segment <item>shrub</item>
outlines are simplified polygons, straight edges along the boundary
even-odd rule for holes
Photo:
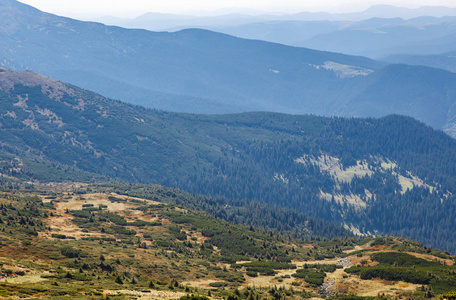
[[[89,211],[85,210],[75,210],[68,212],[75,217],[80,218],[87,218],[87,219],[91,217],[91,213]]]
[[[111,225],[106,231],[109,233],[117,234],[128,235],[136,235],[136,231],[132,230],[130,230],[122,226]]]
[[[403,281],[416,284],[429,284],[432,278],[425,271],[415,270],[404,267],[374,266],[376,267],[352,267],[344,270],[345,272],[359,275],[361,279],[366,280],[370,280],[374,278],[379,278],[384,280],[393,281]]]
[[[82,251],[78,249],[73,248],[69,246],[64,246],[66,247],[61,248],[60,253],[66,257],[71,258],[75,258],[79,257]]]
[[[62,234],[52,234],[53,239],[54,238],[61,239],[66,239],[67,237],[66,235]]]
[[[247,276],[252,277],[256,277],[258,276],[258,272],[252,271],[247,271],[246,274]]]
[[[224,287],[228,285],[228,283],[226,282],[211,282],[209,285],[212,287],[217,287],[215,288]]]
[[[204,296],[194,295],[190,295],[192,296],[186,295],[188,296],[184,296],[179,299],[180,300],[208,300],[210,299]]]

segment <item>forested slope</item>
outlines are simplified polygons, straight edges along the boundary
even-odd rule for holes
[[[71,177],[67,172],[80,172],[79,178],[94,178],[94,174],[123,181],[143,183],[157,183],[172,187],[178,187],[191,192],[223,197],[227,201],[250,201],[261,202],[303,212],[308,216],[339,222],[362,232],[385,234],[400,234],[424,241],[431,245],[454,250],[454,223],[452,219],[455,201],[456,140],[409,117],[391,116],[379,119],[357,119],[329,118],[268,113],[251,113],[231,115],[200,115],[171,113],[143,108],[104,98],[96,94],[29,72],[18,73],[4,69],[0,74],[1,89],[1,121],[0,134],[7,163],[19,162],[15,172],[28,180],[65,180]],[[30,164],[44,159],[62,170],[61,174],[44,172]]]

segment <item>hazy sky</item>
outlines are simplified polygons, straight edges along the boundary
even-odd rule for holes
[[[21,0],[19,1],[33,6],[45,11],[68,16],[78,16],[87,15],[100,16],[104,15],[131,16],[139,15],[146,12],[181,13],[189,13],[208,14],[215,11],[228,12],[233,11],[233,8],[245,9],[254,12],[296,12],[305,10],[312,11],[317,11],[324,10],[334,12],[339,12],[358,11],[366,8],[371,5],[383,3],[399,6],[415,7],[429,5],[433,6],[438,5],[456,7],[456,0],[450,0],[348,0]]]

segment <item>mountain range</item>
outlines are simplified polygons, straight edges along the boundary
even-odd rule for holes
[[[176,31],[189,28],[197,28],[211,30],[243,38],[260,40],[293,46],[304,47],[324,51],[329,51],[353,55],[359,55],[377,59],[382,59],[390,55],[434,55],[456,50],[454,38],[456,34],[455,16],[451,16],[451,10],[447,10],[449,15],[438,17],[423,15],[408,19],[396,17],[385,18],[373,17],[359,20],[353,15],[353,19],[341,20],[334,20],[330,17],[319,20],[302,20],[298,17],[287,19],[278,17],[264,20],[257,17],[248,21],[238,16],[231,16],[219,17],[221,25],[216,23],[189,24],[167,28],[168,31]],[[166,24],[172,20],[163,20],[164,16],[157,14],[149,14],[136,18],[137,22],[128,23],[104,21],[108,24],[134,28],[141,28],[151,30],[164,30],[166,29],[147,24]],[[243,21],[237,21],[236,17]],[[226,23],[222,22],[226,17]]]
[[[269,111],[289,113],[309,113],[323,115],[378,117],[393,113],[410,115],[436,128],[448,130],[451,135],[454,124],[454,110],[455,74],[432,68],[395,65],[360,57],[293,47],[253,40],[247,40],[204,30],[185,30],[173,33],[123,29],[90,22],[83,22],[47,14],[13,0],[5,0],[0,5],[0,29],[2,65],[17,70],[30,70],[98,92],[106,96],[149,107],[183,112],[202,113],[227,113],[253,111]]]
[[[422,50],[432,37],[440,50],[452,44],[453,18],[441,18],[442,8],[409,10],[380,5],[358,15],[429,12],[439,16],[407,19],[376,19],[353,21],[294,22],[279,21],[267,29],[279,33],[289,26],[291,37],[299,26],[315,29],[314,41],[337,40],[337,32],[356,47],[359,32],[371,27],[361,38],[379,50],[394,49],[383,61],[256,40],[249,40],[201,29],[189,29],[176,32],[154,32],[79,21],[48,14],[13,0],[0,0],[0,298],[67,299],[124,299],[235,300],[327,298],[332,300],[455,299],[456,276],[456,226],[456,78],[452,52],[430,55],[399,55],[395,50],[414,44]],[[232,15],[205,21],[236,22],[242,25],[249,17]],[[398,33],[415,36],[405,41],[390,38]],[[265,23],[256,23],[250,33],[262,31]],[[291,17],[309,18],[319,16],[302,13]],[[377,31],[383,30],[385,38],[378,44]],[[193,21],[184,17],[173,17],[180,22]],[[169,16],[154,16],[166,21]]]
[[[0,136],[2,143],[2,178],[7,186],[14,178],[25,182],[46,181],[101,181],[109,179],[143,183],[156,183],[214,197],[222,197],[227,205],[234,205],[243,199],[305,213],[309,216],[342,224],[357,233],[390,234],[409,236],[432,245],[453,251],[455,247],[453,213],[455,206],[456,181],[453,175],[456,171],[456,140],[408,117],[391,116],[380,119],[350,119],[263,113],[250,113],[230,115],[203,115],[174,113],[148,109],[108,99],[97,94],[27,71],[21,73],[2,68],[0,74],[1,101]]]
[[[320,50],[338,52],[353,55],[360,55],[378,59],[383,59],[388,56],[400,54],[403,55],[422,55],[441,54],[450,51],[456,50],[456,17],[443,17],[439,18],[422,16],[416,18],[404,20],[400,18],[384,19],[376,18],[355,22],[339,22],[337,30],[328,31],[317,34],[305,40],[297,41],[293,45]]]
[[[347,13],[311,12],[303,12],[288,14],[282,14],[278,13],[272,14],[246,14],[241,12],[208,16],[201,16],[159,13],[149,12],[132,19],[109,16],[96,18],[91,20],[106,24],[128,28],[141,28],[154,31],[174,31],[186,28],[200,28],[211,29],[217,31],[221,28],[236,26],[241,26],[249,24],[270,22],[293,21],[361,21],[373,18],[394,18],[411,19],[424,16],[439,18],[447,16],[456,16],[456,9],[454,8],[439,6],[424,6],[417,8],[413,8],[399,7],[391,5],[375,5],[363,11]]]
[[[301,13],[289,15],[267,15],[249,16],[233,14],[215,17],[197,17],[148,13],[131,20],[117,20],[99,19],[102,23],[130,28],[141,28],[149,30],[174,31],[191,28],[197,28],[211,30],[243,38],[267,41],[286,45],[304,47],[324,51],[329,51],[353,55],[360,55],[376,59],[382,59],[390,55],[434,55],[456,50],[454,38],[456,34],[455,15],[455,9],[440,7],[423,7],[419,9],[411,9],[401,8],[384,5],[377,5],[361,13],[341,14],[317,13]]]

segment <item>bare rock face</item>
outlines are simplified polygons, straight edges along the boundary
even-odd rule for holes
[[[344,268],[348,268],[354,265],[352,263],[350,259],[351,258],[345,257],[347,258],[341,258],[337,260],[335,264],[338,266],[342,266]]]
[[[321,285],[318,289],[318,291],[322,296],[329,297],[333,296],[335,293],[335,281],[331,280],[333,281],[326,282]]]

